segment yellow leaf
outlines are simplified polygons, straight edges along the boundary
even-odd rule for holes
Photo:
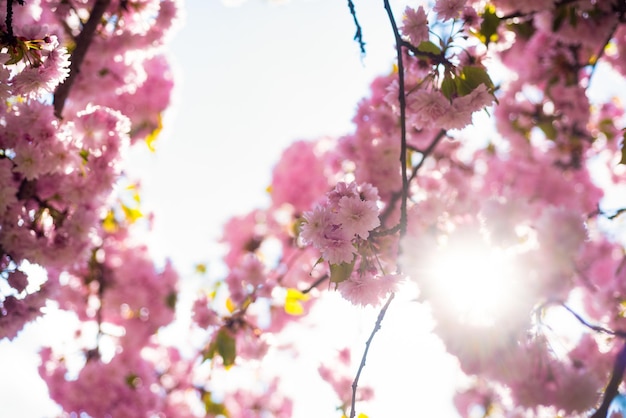
[[[107,214],[102,223],[102,226],[105,232],[110,233],[115,232],[117,228],[117,223],[115,219],[114,213],[111,209],[107,213]]]
[[[204,274],[207,272],[207,268],[206,264],[202,263],[198,263],[195,267],[195,270],[197,273]]]
[[[237,307],[236,306],[230,297],[226,299],[226,307],[230,313],[234,312],[235,311]]]
[[[363,413],[359,413],[358,417],[356,418],[368,418],[368,416],[367,415]]]
[[[125,205],[122,205],[122,207],[124,214],[126,218],[131,224],[133,223],[143,216],[142,212],[137,208],[131,208]]]
[[[126,187],[126,190],[131,191],[133,192],[132,197],[132,198],[136,203],[140,203],[141,199],[139,192],[139,185],[136,183],[132,183]]]
[[[146,137],[145,141],[148,148],[151,152],[155,152],[154,142],[155,142],[163,128],[162,121],[162,117],[160,113],[159,112],[157,123],[157,127]]]
[[[296,316],[304,314],[304,308],[301,301],[305,301],[309,299],[308,295],[304,294],[296,289],[291,288],[287,289],[287,293],[284,308],[286,313]]]

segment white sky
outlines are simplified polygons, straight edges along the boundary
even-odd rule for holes
[[[215,242],[222,224],[228,217],[265,205],[272,166],[289,143],[295,140],[348,133],[352,128],[351,120],[359,99],[368,94],[368,86],[374,76],[390,71],[394,58],[393,38],[381,0],[355,1],[368,54],[362,61],[357,43],[353,39],[355,28],[345,0],[295,0],[283,5],[272,5],[262,0],[249,0],[238,7],[227,8],[217,0],[186,0],[185,23],[172,40],[170,49],[177,76],[176,107],[167,117],[165,131],[157,143],[157,153],[147,158],[137,158],[134,171],[141,174],[145,208],[155,212],[155,233],[151,243],[157,256],[171,256],[184,276],[196,262],[208,262],[212,274],[220,273],[215,264],[218,252]],[[399,298],[391,307],[371,350],[363,377],[385,381],[375,403],[365,411],[373,418],[396,416],[454,416],[448,397],[454,383],[452,367],[430,353],[437,343],[427,335],[425,326],[413,333],[406,333],[420,323],[418,307]],[[0,382],[0,415],[24,418],[51,416],[51,404],[46,401],[46,387],[37,377],[36,342],[56,338],[45,324],[27,329],[16,344],[0,343],[0,365],[6,378]],[[295,418],[340,416],[333,409],[333,400],[320,400],[313,383],[306,377],[293,377],[294,387],[301,386]],[[357,348],[355,355],[359,356],[374,322],[376,311],[360,313],[353,310],[341,319],[350,330],[332,334],[333,341],[340,338]],[[304,354],[305,366],[314,372],[325,349],[317,347]],[[331,324],[339,321],[329,309],[325,319]],[[396,13],[399,17],[403,9],[401,2],[393,1]]]

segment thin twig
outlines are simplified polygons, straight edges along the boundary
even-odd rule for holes
[[[400,237],[405,236],[407,228],[407,208],[409,185],[409,180],[407,176],[407,168],[406,109],[404,71],[403,54],[403,42],[400,34],[388,0],[384,0],[384,7],[386,11],[393,30],[396,46],[396,50],[398,70],[398,74],[399,90],[398,95],[400,111],[401,147],[400,154],[400,158],[402,181],[401,207],[400,220]]]
[[[301,293],[306,294],[310,292],[319,285],[328,279],[329,279],[329,276],[326,274],[324,275],[318,279],[306,289],[302,290]]]
[[[356,27],[356,32],[353,39],[358,42],[361,54],[364,56],[366,52],[365,49],[365,44],[362,37],[362,29],[359,22],[357,18],[354,4],[352,0],[348,0],[348,6],[351,14],[353,18],[354,23]]]
[[[409,178],[410,181],[416,176],[418,171],[421,167],[425,161],[426,157],[430,155],[441,140],[447,134],[446,130],[442,129],[438,133],[433,140],[423,152],[421,152],[423,158],[413,167],[412,172]]]
[[[352,384],[352,394],[351,407],[350,418],[354,418],[356,413],[355,405],[356,403],[356,395],[358,386],[358,382],[361,374],[366,362],[367,355],[373,339],[375,335],[381,327],[382,321],[390,304],[395,297],[395,293],[392,292],[387,300],[385,304],[379,313],[377,320],[368,340],[366,342],[366,346],[356,375],[354,380]]]
[[[57,88],[54,95],[54,112],[56,117],[61,119],[64,106],[74,82],[79,73],[86,54],[93,40],[97,28],[101,22],[103,15],[112,0],[96,0],[88,20],[80,33],[76,38],[76,46],[71,56],[70,73],[67,79],[61,84]]]
[[[621,338],[626,339],[626,331],[617,330],[613,330],[603,327],[599,325],[593,324],[588,321],[562,301],[557,300],[553,300],[545,303],[540,307],[544,307],[551,304],[555,304],[560,306],[567,310],[570,313],[582,324],[593,331],[600,333],[609,335]]]
[[[596,216],[600,216],[604,217],[609,220],[613,220],[620,216],[621,215],[626,212],[626,208],[622,208],[615,210],[615,212],[611,215],[610,215],[605,211],[601,210],[599,206],[598,205],[597,209],[587,215],[587,219],[589,219]]]

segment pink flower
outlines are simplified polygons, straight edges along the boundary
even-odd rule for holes
[[[410,7],[406,7],[403,18],[402,32],[413,45],[417,46],[423,41],[427,41],[429,37],[428,21],[424,10],[422,6],[421,6],[416,10]]]
[[[288,204],[292,206],[297,213],[310,209],[313,205],[329,188],[328,180],[324,173],[324,162],[316,150],[317,142],[297,141],[284,151],[279,162],[274,168],[272,175],[271,195],[274,205]]]
[[[380,225],[380,221],[378,217],[378,208],[375,202],[371,201],[364,201],[357,197],[346,197],[341,198],[339,202],[339,210],[337,220],[349,236],[356,235],[363,239],[368,239],[369,232]]]
[[[331,206],[337,206],[342,197],[351,197],[358,196],[357,184],[353,182],[349,183],[342,182],[338,182],[334,189],[328,193],[328,200]]]
[[[302,226],[300,235],[304,243],[312,245],[319,248],[324,247],[326,238],[325,235],[326,231],[330,228],[334,220],[333,214],[324,206],[316,206],[313,211],[305,212],[303,216],[305,222]]]
[[[409,97],[409,108],[411,112],[411,121],[417,129],[430,128],[436,125],[440,118],[450,111],[451,106],[449,101],[441,92],[421,89]]]
[[[195,323],[201,328],[206,329],[212,326],[216,326],[220,323],[220,319],[216,312],[208,306],[210,302],[207,297],[203,294],[194,301],[192,309],[192,318]]]
[[[369,276],[352,276],[347,280],[339,284],[338,290],[344,298],[354,304],[364,306],[369,305],[374,306],[378,306],[385,297],[391,292],[395,291],[400,280],[400,276],[395,274],[388,274],[386,275],[373,277]]]
[[[38,177],[42,172],[42,166],[44,166],[44,156],[42,150],[34,143],[23,141],[19,141],[16,147],[16,155],[13,160],[16,165],[13,171],[23,174],[26,179],[32,180]]]
[[[349,236],[343,229],[338,226],[334,226],[326,231],[324,245],[322,248],[322,257],[331,264],[349,263],[353,261],[355,252],[356,252],[352,241],[353,236]]]
[[[438,14],[438,18],[442,19],[443,21],[458,18],[460,14],[464,7],[466,0],[437,0],[433,10]]]

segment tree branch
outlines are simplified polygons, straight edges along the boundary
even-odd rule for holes
[[[422,155],[422,159],[412,170],[411,174],[408,178],[408,182],[412,181],[416,176],[418,171],[421,167],[426,159],[434,150],[443,137],[446,135],[447,131],[441,129],[425,150],[415,150]],[[384,223],[387,217],[389,217],[399,198],[403,198],[403,193],[401,191],[393,193],[389,200],[389,201],[381,215],[381,223]],[[372,233],[373,236],[378,236],[389,235],[396,232],[400,229],[400,225],[397,225],[392,228],[385,230],[377,231]],[[407,149],[409,148],[407,144]]]
[[[399,90],[398,95],[400,111],[401,145],[400,158],[402,181],[401,207],[400,222],[400,237],[405,236],[407,228],[407,207],[409,183],[407,175],[407,155],[406,132],[406,111],[405,88],[404,74],[403,51],[403,42],[400,34],[388,0],[384,0],[384,7],[386,11],[393,30],[396,46],[398,73]]]
[[[426,157],[430,155],[441,140],[446,134],[446,130],[442,129],[437,134],[433,140],[424,151],[420,151],[422,158],[416,166],[412,170],[409,180],[411,180],[416,177],[418,171],[421,167],[425,161]]]
[[[57,118],[62,119],[62,114],[65,103],[69,95],[72,86],[76,78],[80,72],[81,67],[87,52],[91,44],[97,28],[101,21],[103,15],[112,0],[96,0],[88,20],[80,34],[76,38],[76,46],[71,56],[70,73],[67,79],[61,84],[57,88],[54,95],[54,113]]]
[[[575,317],[581,324],[595,332],[613,336],[624,339],[626,339],[626,331],[618,330],[613,330],[603,327],[599,325],[593,324],[585,319],[579,314],[571,308],[564,302],[560,300],[556,299],[552,299],[545,302],[538,306],[537,311],[547,307],[551,305],[557,305],[562,307]]]
[[[378,330],[381,328],[381,324],[383,319],[390,304],[395,297],[395,293],[391,293],[388,299],[383,307],[379,313],[377,320],[373,329],[366,343],[366,345],[357,373],[354,380],[352,384],[352,394],[351,407],[350,418],[354,418],[356,413],[355,405],[356,403],[356,395],[358,386],[358,382],[361,374],[366,362],[367,355],[373,339]]]
[[[356,27],[356,32],[353,39],[358,42],[361,54],[365,55],[366,51],[365,50],[365,44],[362,37],[362,29],[359,22],[357,18],[354,4],[352,0],[348,0],[348,6],[351,14],[353,18],[354,23]]]
[[[14,46],[18,43],[17,42],[13,29],[13,2],[16,1],[20,5],[24,6],[24,0],[7,0],[6,11],[6,17],[5,21],[7,32],[5,36],[6,37],[6,41],[9,45]]]
[[[608,418],[608,414],[609,408],[613,400],[618,394],[619,387],[623,379],[625,368],[626,370],[626,342],[618,354],[617,354],[609,382],[605,390],[602,402],[600,406],[590,418]]]

